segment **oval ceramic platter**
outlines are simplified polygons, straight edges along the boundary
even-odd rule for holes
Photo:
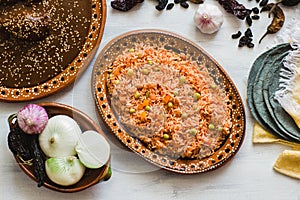
[[[88,66],[95,54],[100,43],[103,34],[106,18],[106,0],[100,0],[76,1],[77,2],[58,0],[50,0],[46,2],[34,1],[29,7],[25,5],[20,1],[14,5],[18,10],[34,15],[39,15],[42,13],[51,20],[48,24],[49,31],[43,39],[37,41],[25,40],[21,40],[6,33],[0,35],[0,59],[1,63],[0,72],[0,100],[13,102],[16,101],[26,101],[41,98],[52,94],[64,88],[72,83]],[[14,15],[5,10],[5,5],[1,5],[1,9],[0,14],[12,16]],[[30,6],[32,6],[36,13],[32,13]]]
[[[100,53],[94,65],[92,77],[92,89],[98,111],[101,117],[120,141],[133,151],[148,161],[164,169],[185,174],[194,174],[208,171],[221,166],[236,154],[245,136],[245,118],[244,105],[235,85],[221,66],[207,53],[201,48],[192,42],[176,34],[160,30],[137,30],[120,35],[108,43]],[[114,76],[120,73],[114,65],[123,60],[117,56],[129,53],[137,61],[133,61],[140,67],[135,68],[135,64],[122,77],[130,76],[141,77],[151,76],[155,73],[159,73],[170,68],[162,66],[163,61],[147,58],[146,53],[148,49],[161,50],[173,56],[181,55],[189,63],[194,63],[195,68],[189,68],[184,72],[192,77],[200,71],[208,76],[207,80],[212,80],[211,85],[194,93],[194,98],[191,102],[201,101],[204,91],[211,91],[211,95],[217,100],[219,95],[215,96],[215,89],[224,95],[224,102],[219,103],[226,106],[226,125],[219,127],[212,117],[205,125],[199,125],[201,120],[198,119],[187,123],[187,119],[194,119],[192,115],[184,114],[184,100],[175,100],[183,97],[180,90],[173,96],[169,94],[170,86],[166,81],[159,82],[162,73],[151,83],[139,79],[137,89],[141,94],[127,94],[126,87],[136,81],[132,80],[122,86],[122,80],[114,80]],[[114,103],[115,99],[119,102],[129,97],[129,104],[135,101],[145,103],[142,107],[137,106],[132,109],[123,108]],[[169,126],[166,124],[180,122],[176,129],[158,129],[159,125],[152,126],[152,121],[159,120],[162,115],[162,127]],[[214,139],[201,138],[200,133],[212,138],[216,135],[221,131],[222,139],[212,150],[213,142],[208,143]],[[121,87],[119,92],[126,91],[122,95],[116,96],[110,92],[111,87],[117,88],[116,84]],[[155,101],[162,105],[162,110],[154,117],[150,119],[148,117],[155,113]],[[186,80],[180,76],[174,83],[179,85],[189,83],[188,75],[186,75]],[[196,124],[196,128],[190,128],[187,133],[183,131],[184,124]],[[176,74],[175,70],[166,76],[172,83],[172,73]],[[132,118],[139,127],[130,125]],[[142,93],[145,87],[150,87],[149,92]],[[166,93],[161,101],[157,99],[161,94]],[[209,153],[205,155],[205,149],[210,149]],[[142,52],[137,49],[141,46],[144,48]],[[216,116],[216,112],[212,111],[211,116]],[[137,64],[144,61],[148,63]],[[180,59],[175,58],[175,63]],[[126,68],[127,64],[121,65]],[[200,78],[195,80],[200,82]],[[166,96],[168,100],[164,102]],[[181,109],[180,113],[175,113]],[[191,152],[187,149],[191,147]],[[177,140],[178,136],[182,139]]]

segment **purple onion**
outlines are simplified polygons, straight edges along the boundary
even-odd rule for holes
[[[17,121],[19,126],[25,133],[30,134],[40,134],[44,129],[48,121],[48,115],[45,109],[42,107],[38,105],[34,104],[29,104],[20,109],[17,115]]]

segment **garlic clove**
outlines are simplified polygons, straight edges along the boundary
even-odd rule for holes
[[[216,6],[211,4],[200,4],[194,15],[194,22],[196,26],[202,33],[211,34],[217,32],[220,28],[223,23],[223,14],[220,9]]]
[[[83,177],[85,170],[85,168],[76,156],[69,156],[67,157],[60,157],[50,158],[46,160],[45,165],[46,173],[50,180],[57,184],[64,186],[67,186],[72,185],[78,182]]]
[[[42,107],[38,105],[34,104],[28,104],[18,111],[17,118],[17,122],[19,126],[22,130],[23,131],[28,134],[40,134],[44,129],[48,121],[48,115],[45,109]]]
[[[57,115],[50,118],[47,125],[43,131],[39,136],[39,143],[42,150],[48,157],[61,157],[75,155],[75,147],[82,133],[81,129],[75,120],[65,115]]]

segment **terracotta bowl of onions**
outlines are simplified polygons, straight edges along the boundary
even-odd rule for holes
[[[20,168],[31,178],[36,181],[38,187],[45,187],[56,191],[69,193],[76,192],[86,189],[100,182],[109,180],[111,176],[110,159],[110,146],[101,128],[90,118],[85,114],[75,108],[65,105],[57,103],[40,103],[38,104],[29,104],[20,109],[16,114],[12,114],[8,119],[10,130],[8,137],[8,146]]]

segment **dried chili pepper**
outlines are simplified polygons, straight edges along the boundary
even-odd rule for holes
[[[19,156],[22,160],[27,161],[31,159],[32,159],[31,152],[28,144],[30,144],[31,140],[31,139],[30,135],[26,134],[21,130],[17,124],[12,122],[13,118],[17,116],[15,115],[13,115],[9,117],[10,131],[8,135],[7,142],[8,140],[8,146],[11,152],[15,155]]]
[[[12,114],[9,118],[10,131],[8,135],[8,146],[10,150],[14,155],[18,156],[21,161],[25,164],[29,164],[34,166],[34,174],[38,182],[38,187],[42,186],[44,182],[46,175],[45,170],[44,163],[46,159],[44,155],[40,149],[38,143],[38,135],[32,135],[24,133],[18,125],[19,124],[13,120],[17,116]]]
[[[298,4],[299,2],[300,4],[300,0],[282,0],[279,2],[277,3],[280,3],[286,6],[294,6]]]
[[[229,13],[233,14],[234,15],[238,18],[243,20],[244,19],[248,16],[249,16],[252,11],[246,8],[246,7],[235,0],[218,0],[219,4]]]
[[[285,16],[283,10],[277,5],[273,3],[270,3],[261,10],[263,11],[267,11],[271,12],[268,14],[273,14],[273,19],[271,23],[268,27],[266,32],[259,41],[260,44],[262,40],[266,35],[271,34],[277,33],[282,27],[284,23],[285,19]]]
[[[145,0],[115,0],[111,1],[111,7],[120,11],[127,11],[134,7],[135,6],[139,3],[141,3]]]
[[[39,147],[38,142],[38,136],[36,135],[32,135],[33,139],[31,145],[31,149],[33,158],[34,170],[35,175],[37,179],[38,185],[36,186],[41,187],[44,183],[46,175],[44,163],[45,159],[46,160]]]
[[[262,7],[267,5],[268,4],[268,0],[263,0],[259,3],[259,7],[260,5]]]
[[[188,0],[191,2],[196,4],[200,4],[204,3],[204,0]]]

